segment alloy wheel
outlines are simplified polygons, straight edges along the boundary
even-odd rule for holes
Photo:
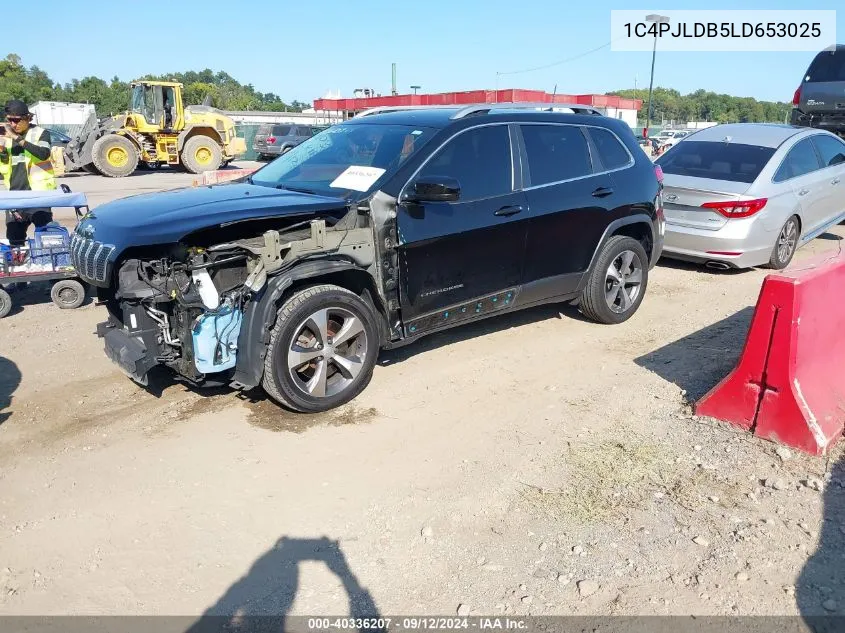
[[[783,227],[778,237],[777,246],[777,253],[778,257],[781,262],[787,262],[790,258],[796,246],[798,230],[795,220],[790,219]]]
[[[297,327],[287,354],[288,369],[295,385],[305,395],[316,398],[335,396],[349,387],[361,373],[367,353],[369,341],[361,319],[348,310],[341,308],[326,308],[314,312]]]
[[[605,296],[608,306],[614,313],[622,314],[628,311],[635,303],[641,291],[643,278],[643,264],[638,255],[630,250],[625,250],[614,258],[607,270],[605,284]]]

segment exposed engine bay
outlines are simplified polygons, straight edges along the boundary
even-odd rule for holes
[[[137,381],[146,384],[146,371],[158,364],[166,365],[194,383],[206,381],[206,376],[233,369],[237,363],[238,341],[245,312],[249,304],[259,298],[271,278],[306,260],[331,258],[345,260],[362,269],[371,271],[376,268],[375,236],[367,217],[351,211],[339,220],[332,218],[309,219],[292,223],[289,227],[269,229],[254,237],[255,226],[220,227],[205,234],[195,234],[181,243],[163,248],[147,256],[130,254],[118,264],[111,296],[107,302],[111,314],[108,327],[134,340],[135,349],[122,348],[116,361]],[[219,241],[222,235],[233,237],[230,241]],[[108,339],[108,329],[100,334]]]

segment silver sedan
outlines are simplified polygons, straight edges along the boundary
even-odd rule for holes
[[[701,130],[679,142],[656,161],[664,173],[664,205],[666,232],[663,253],[664,257],[702,263],[715,268],[743,268],[764,265],[777,269],[786,268],[796,249],[845,219],[845,141],[826,131],[785,125],[748,123],[720,125]]]

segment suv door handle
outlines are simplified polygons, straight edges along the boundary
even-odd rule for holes
[[[601,198],[606,197],[613,194],[613,189],[608,187],[599,187],[591,193],[593,197]]]
[[[803,196],[809,193],[809,189],[803,189],[799,191],[798,190],[798,195],[801,196]]]
[[[515,215],[523,211],[523,206],[506,206],[501,208],[494,212],[494,216],[505,217]]]

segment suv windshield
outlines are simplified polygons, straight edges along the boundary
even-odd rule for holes
[[[351,191],[368,192],[386,172],[391,172],[419,150],[433,136],[433,129],[399,125],[359,124],[349,125],[340,124],[327,129],[304,142],[255,173],[251,180],[254,184],[335,196],[347,196]]]
[[[805,81],[812,83],[819,82],[828,82],[845,81],[845,55],[841,52],[823,52],[818,54],[811,64],[806,76]]]
[[[685,140],[674,147],[656,161],[665,174],[670,174],[746,183],[753,183],[775,152],[775,148],[734,143]]]

